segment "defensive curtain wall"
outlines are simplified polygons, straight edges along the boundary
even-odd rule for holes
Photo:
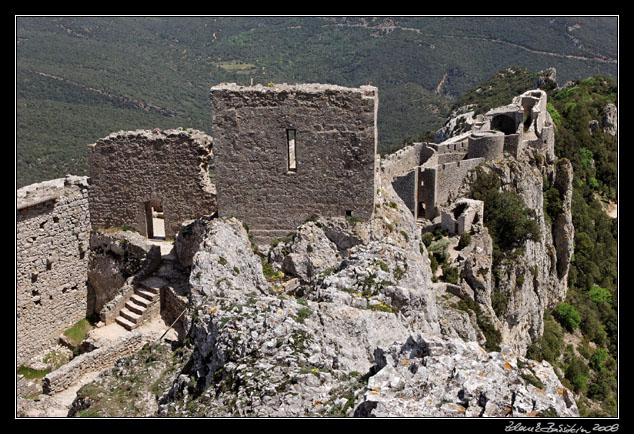
[[[471,131],[451,138],[439,144],[423,143],[415,143],[387,157],[395,190],[404,201],[416,218],[433,221],[441,216],[443,208],[458,199],[457,194],[464,178],[476,167],[487,161],[494,161],[503,158],[505,154],[519,158],[527,147],[538,148],[546,153],[551,163],[554,159],[554,126],[546,108],[547,97],[544,91],[537,89],[525,93],[513,99],[511,104],[493,109],[472,122]]]
[[[213,214],[216,210],[216,198],[215,189],[209,178],[208,169],[212,151],[212,139],[198,130],[134,131],[114,133],[90,146],[90,190],[89,199],[92,228],[104,228],[129,226],[146,237],[154,237],[153,214],[162,213],[164,224],[164,237],[174,239],[183,221]]]
[[[226,84],[211,87],[212,128],[218,197],[217,198],[219,217],[233,215],[248,225],[255,242],[267,242],[295,231],[298,225],[314,215],[327,216],[348,216],[366,219],[372,215],[374,203],[378,97],[377,88],[370,86],[354,88],[317,84],[261,86],[242,87],[235,84]]]
[[[16,359],[18,365],[45,350],[56,341],[64,330],[87,315],[87,272],[90,225],[88,209],[88,186],[86,177],[69,177],[25,186],[17,191],[16,236],[17,247],[16,270],[16,324],[17,332]]]

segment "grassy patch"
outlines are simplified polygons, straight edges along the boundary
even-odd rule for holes
[[[47,368],[47,369],[40,370],[28,367],[22,365],[18,368],[17,373],[24,376],[28,380],[36,379],[40,379],[47,375],[51,370]]]
[[[70,328],[64,331],[64,335],[70,339],[75,346],[78,346],[85,338],[88,332],[93,328],[88,319],[84,318],[78,322]]]
[[[304,323],[305,320],[313,314],[313,311],[309,308],[305,307],[307,308],[304,308],[298,309],[297,314],[295,317],[296,321],[300,323]]]
[[[70,361],[70,357],[66,354],[59,351],[51,351],[43,358],[43,362],[45,363],[53,369],[57,369]]]

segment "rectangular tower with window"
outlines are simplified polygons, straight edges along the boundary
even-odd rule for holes
[[[222,84],[211,88],[212,128],[216,174],[217,202],[219,217],[233,215],[247,223],[256,242],[267,242],[295,231],[296,227],[312,216],[350,216],[367,219],[372,215],[375,189],[375,159],[377,139],[378,90],[370,85],[355,88],[318,84],[240,86],[235,84]]]

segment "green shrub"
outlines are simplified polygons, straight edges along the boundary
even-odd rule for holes
[[[18,374],[23,375],[27,379],[31,380],[32,379],[37,379],[42,378],[52,371],[50,369],[46,369],[40,370],[24,366],[25,365],[20,365],[17,371]]]
[[[450,242],[447,238],[435,241],[430,244],[428,248],[428,252],[435,256],[439,263],[443,263],[449,256],[448,249]]]
[[[568,366],[565,372],[565,378],[569,380],[573,387],[574,391],[578,393],[586,388],[587,383],[588,379],[589,371],[587,366],[581,358],[577,357],[572,354],[567,357]]]
[[[549,114],[550,114],[554,124],[558,126],[561,125],[561,116],[560,114],[551,102],[547,102],[547,110]]]
[[[592,285],[592,287],[589,292],[589,295],[592,301],[596,303],[611,303],[612,299],[612,296],[609,290],[600,287],[596,285]]]
[[[435,274],[438,268],[439,264],[435,256],[436,255],[434,255],[430,253],[429,255],[430,259],[430,264],[432,272],[432,274]]]
[[[471,235],[467,232],[463,232],[460,237],[457,248],[459,249],[457,250],[461,250],[466,247],[471,243]]]
[[[563,209],[561,195],[558,189],[554,187],[548,187],[543,195],[543,206],[545,214],[546,221],[550,223],[554,222],[561,213]]]
[[[430,232],[426,232],[421,235],[421,239],[425,246],[428,247],[430,245],[434,238],[434,235]]]
[[[448,266],[449,267],[443,267],[443,278],[446,282],[454,284],[458,284],[459,278],[459,272],[457,268]]]
[[[540,361],[545,360],[552,364],[558,359],[561,354],[564,331],[561,327],[551,316],[548,312],[544,312],[544,330],[542,336],[531,344],[527,351],[526,358]]]
[[[562,301],[553,311],[553,316],[564,328],[570,332],[574,332],[574,330],[578,328],[581,321],[580,313],[571,305]]]
[[[599,371],[603,370],[605,362],[607,358],[607,351],[602,348],[598,348],[590,358],[590,365],[595,371]]]
[[[491,299],[492,307],[497,317],[500,318],[506,313],[507,309],[508,302],[508,298],[505,293],[496,286],[493,289]]]
[[[476,171],[477,177],[476,181],[472,184],[470,194],[471,198],[485,201],[484,224],[488,229],[494,243],[494,262],[498,262],[500,254],[509,253],[515,249],[524,245],[527,240],[537,241],[542,237],[538,224],[531,216],[535,213],[526,206],[521,196],[512,192],[500,192],[501,183],[495,172],[487,173],[479,167]]]

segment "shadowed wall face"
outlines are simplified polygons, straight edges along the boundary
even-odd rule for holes
[[[212,87],[211,92],[212,118],[219,216],[234,215],[247,224],[255,242],[267,242],[295,231],[298,226],[313,215],[330,216],[349,216],[367,219],[371,217],[374,204],[378,96],[376,87],[367,86],[357,89],[315,84],[290,86],[285,85],[244,87],[230,84]]]
[[[175,237],[183,221],[215,213],[216,207],[215,188],[209,179],[208,166],[211,159],[212,139],[200,131],[157,131],[135,131],[116,133],[98,141],[91,147],[90,162],[91,173],[89,198],[92,228],[100,228],[129,226],[146,237],[161,235],[168,238]],[[157,223],[162,223],[164,231],[160,231]]]

